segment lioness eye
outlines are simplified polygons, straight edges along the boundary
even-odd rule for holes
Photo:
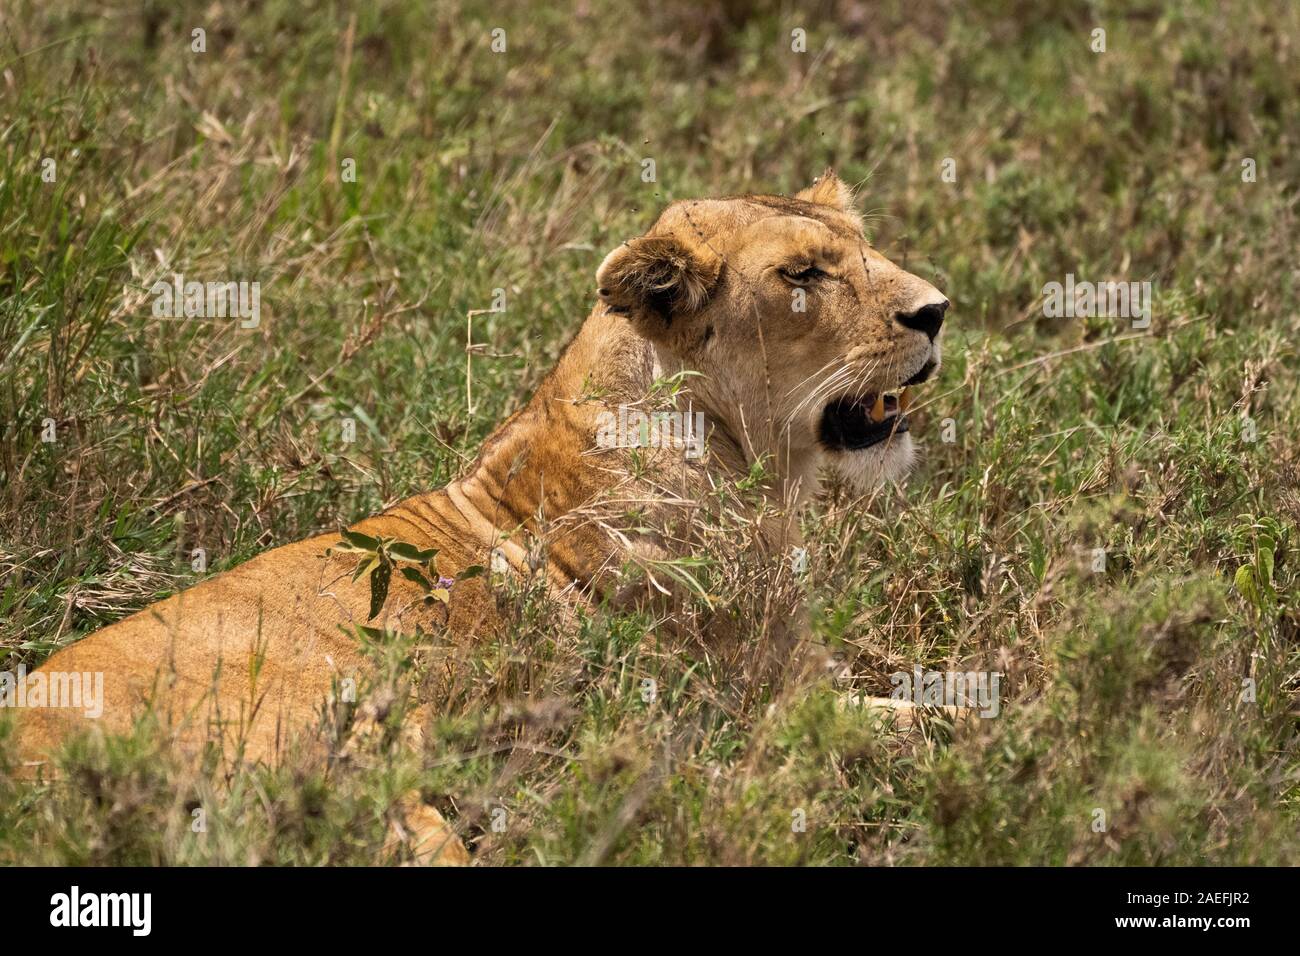
[[[789,281],[797,285],[806,285],[825,275],[824,271],[814,266],[809,266],[801,269],[795,268],[784,268],[780,270],[782,276]]]

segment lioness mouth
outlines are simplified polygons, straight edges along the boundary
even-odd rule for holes
[[[909,431],[910,425],[905,413],[911,402],[910,389],[906,387],[897,395],[883,393],[854,397],[844,396],[829,403],[823,411],[820,426],[820,436],[822,443],[833,450],[861,450],[874,446],[895,434]]]

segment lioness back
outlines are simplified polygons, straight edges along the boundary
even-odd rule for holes
[[[102,629],[54,654],[37,671],[46,674],[104,674],[102,714],[92,721],[78,708],[30,707],[19,724],[20,750],[27,761],[38,762],[73,730],[94,725],[107,732],[126,732],[148,702],[182,742],[203,743],[218,727],[226,745],[238,743],[249,761],[269,760],[286,744],[291,730],[314,722],[318,707],[347,679],[357,680],[367,669],[356,638],[358,626],[466,634],[495,625],[495,604],[480,580],[457,581],[449,605],[428,603],[419,587],[394,574],[388,599],[377,617],[369,620],[370,590],[367,578],[352,582],[357,556],[326,553],[340,541],[336,532],[277,547]],[[450,504],[446,491],[410,500],[351,527],[367,536],[392,538],[437,551],[439,572],[453,576],[490,548]]]

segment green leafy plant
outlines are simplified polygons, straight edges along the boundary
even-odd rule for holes
[[[1244,598],[1261,611],[1273,606],[1278,598],[1275,583],[1275,556],[1280,549],[1285,553],[1287,536],[1285,528],[1273,517],[1264,517],[1256,520],[1246,516],[1247,524],[1239,536],[1248,550],[1248,560],[1237,567],[1234,577],[1234,585]]]
[[[395,538],[383,536],[377,538],[344,528],[339,528],[343,540],[330,548],[331,552],[357,555],[357,562],[352,575],[353,582],[369,574],[370,604],[367,620],[373,620],[382,609],[388,595],[394,570],[423,589],[427,600],[450,603],[449,582],[438,575],[435,563],[438,549],[423,549]]]

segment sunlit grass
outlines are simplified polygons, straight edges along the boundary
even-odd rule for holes
[[[63,783],[35,786],[0,771],[0,860],[54,863],[359,863],[396,861],[382,846],[395,799],[415,782],[437,801],[486,863],[1296,863],[1297,559],[1300,504],[1299,296],[1295,261],[1300,14],[1294,4],[1102,5],[1094,18],[1043,3],[963,4],[673,4],[645,17],[606,0],[561,13],[503,4],[358,3],[348,58],[349,4],[269,2],[237,5],[20,3],[0,14],[0,651],[0,668],[33,667],[59,647],[194,581],[188,554],[203,547],[213,574],[264,550],[349,521],[458,475],[491,429],[530,394],[591,307],[598,262],[673,198],[799,189],[830,163],[859,190],[876,246],[950,295],[944,369],[917,420],[923,460],[905,490],[854,514],[832,499],[809,518],[814,624],[860,690],[888,694],[891,671],[982,667],[1004,673],[1002,715],[966,732],[900,745],[823,682],[777,694],[732,695],[705,657],[681,652],[636,616],[601,616],[568,633],[529,595],[518,595],[519,627],[470,655],[458,693],[425,719],[395,707],[387,721],[427,720],[421,750],[373,741],[350,761],[239,772],[227,788],[185,774],[154,749],[147,725],[130,739],[70,746]],[[262,282],[262,325],[153,320],[147,286],[171,273]],[[1156,314],[1144,334],[1112,319],[1043,319],[1041,287],[1066,275],[1153,282]],[[465,408],[465,313],[487,307],[502,288],[507,309],[475,318],[474,411]],[[379,689],[425,652],[404,646],[380,668]],[[790,51],[793,28],[807,29],[809,53]],[[1105,54],[1088,49],[1096,25],[1108,28]],[[494,27],[507,29],[507,53],[490,52]],[[207,53],[190,52],[194,27],[206,29]],[[340,440],[343,417],[357,421],[356,443]]]

